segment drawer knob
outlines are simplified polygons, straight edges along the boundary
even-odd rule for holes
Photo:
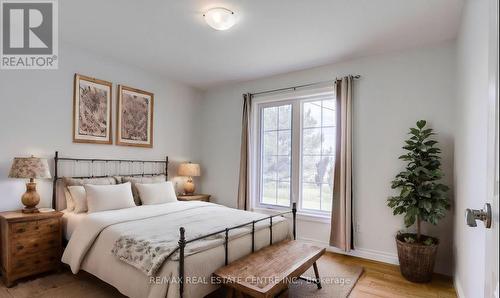
[[[22,233],[26,231],[26,229],[24,228],[20,228],[18,229],[17,229],[16,233]]]
[[[21,250],[25,248],[24,247],[23,245],[19,245],[15,248],[17,248],[17,250]]]

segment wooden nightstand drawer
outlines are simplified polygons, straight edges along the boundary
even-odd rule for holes
[[[2,277],[7,287],[12,286],[17,279],[59,268],[62,249],[62,243],[61,212],[56,212],[25,214],[18,212],[0,212],[1,242],[1,265]]]
[[[34,221],[30,222],[26,222],[14,223],[10,225],[10,228],[12,235],[24,235],[31,232],[36,232],[39,228],[38,222],[37,221]]]
[[[48,249],[32,255],[19,258],[15,259],[12,264],[12,275],[18,277],[31,275],[36,273],[43,272],[48,270],[53,269],[58,265],[60,256],[58,251],[54,250]]]
[[[38,237],[42,238],[47,234],[52,234],[59,231],[60,227],[59,218],[53,218],[51,219],[47,219],[36,221],[28,222],[24,222],[14,223],[9,226],[11,226],[10,230],[13,238]]]
[[[11,256],[21,256],[33,254],[43,250],[51,249],[54,250],[58,249],[61,245],[61,239],[58,234],[49,234],[44,237],[29,237],[18,239],[13,239],[11,246]]]

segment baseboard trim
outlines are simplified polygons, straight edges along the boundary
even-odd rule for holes
[[[300,237],[299,240],[318,245],[319,246],[326,247],[327,251],[348,255],[376,261],[397,265],[399,265],[398,256],[395,254],[369,249],[361,248],[357,248],[348,252],[346,252],[337,248],[330,246],[329,243],[313,239]]]
[[[466,297],[463,291],[463,289],[461,285],[460,281],[457,275],[455,274],[453,278],[453,282],[456,293],[458,298],[464,298]]]

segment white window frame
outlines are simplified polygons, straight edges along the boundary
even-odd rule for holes
[[[300,141],[299,148],[300,155],[299,153],[299,178],[298,182],[299,186],[299,199],[297,202],[298,207],[302,213],[311,215],[316,216],[325,216],[330,217],[332,211],[326,211],[310,209],[306,209],[302,208],[302,201],[303,173],[302,169],[303,159],[303,151],[302,153],[303,145],[303,138],[299,137]],[[304,127],[303,126],[303,112],[304,112],[303,108],[304,103],[314,101],[323,100],[328,97],[332,97],[333,100],[333,94],[330,95],[326,94],[319,95],[314,95],[309,98],[305,99],[298,100],[300,115],[300,122],[298,135],[302,135]],[[320,198],[320,207],[321,205],[322,195]],[[320,156],[323,156],[321,150],[320,152]],[[324,126],[319,126],[322,128]]]
[[[256,205],[261,208],[270,209],[278,209],[291,208],[292,205],[294,194],[292,183],[293,179],[292,174],[293,176],[294,154],[294,142],[297,140],[294,136],[294,129],[293,129],[295,118],[294,114],[296,102],[295,100],[282,100],[284,101],[265,102],[258,105],[257,117],[258,121],[257,126],[257,130],[258,136],[256,140],[257,144],[257,177],[258,195],[256,199]],[[279,107],[285,105],[292,105],[291,126],[291,153],[290,176],[290,184],[291,188],[290,193],[290,204],[287,206],[283,206],[263,203],[259,201],[262,197],[263,192],[262,177],[263,174],[262,163],[263,133],[262,128],[262,117],[263,109],[271,107]]]
[[[302,152],[302,140],[301,136],[302,130],[302,102],[311,100],[311,101],[334,96],[334,90],[333,86],[325,86],[327,87],[314,88],[271,95],[254,97],[252,105],[252,126],[250,130],[250,134],[252,139],[250,151],[250,196],[251,200],[250,205],[252,210],[265,212],[274,211],[282,211],[290,208],[293,202],[297,203],[298,214],[304,219],[310,219],[314,221],[321,221],[328,222],[332,212],[306,209],[302,209],[302,198],[301,194],[302,190],[302,164],[301,160]],[[261,120],[262,109],[267,107],[284,105],[285,104],[292,104],[292,115],[291,119],[292,127],[292,145],[290,183],[291,187],[290,206],[282,206],[266,204],[260,202],[262,191],[262,168],[261,161],[262,143]]]

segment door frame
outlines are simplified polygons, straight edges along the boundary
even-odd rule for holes
[[[498,156],[499,129],[499,116],[498,112],[499,104],[499,59],[498,55],[499,45],[499,32],[498,27],[499,23],[498,4],[498,0],[490,0],[489,33],[489,55],[488,96],[488,143],[487,194],[486,202],[490,203],[492,207],[492,227],[486,231],[485,248],[485,269],[484,298],[499,297],[499,214],[499,163]]]

